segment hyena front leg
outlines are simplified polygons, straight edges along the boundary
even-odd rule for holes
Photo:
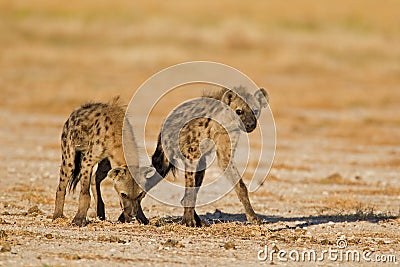
[[[201,157],[199,161],[196,169],[195,178],[195,194],[196,198],[201,185],[202,185],[203,180],[205,173],[206,166],[206,162],[205,157]],[[198,215],[194,209],[194,217],[196,222],[196,226],[199,227],[202,225],[200,217]]]
[[[242,179],[238,171],[235,166],[231,165],[225,170],[226,176],[234,186],[235,191],[240,201],[243,205],[245,210],[247,220],[252,223],[256,224],[260,224],[261,222],[260,220],[254,211],[250,202],[247,188]]]
[[[235,191],[239,199],[243,205],[245,209],[246,215],[247,220],[250,222],[254,224],[259,224],[262,222],[261,221],[254,211],[251,204],[248,196],[248,192],[247,188],[242,179],[243,178],[240,178],[239,182],[236,183],[235,187]],[[238,174],[237,170],[235,170],[237,173]]]
[[[58,218],[65,218],[65,217],[63,213],[66,191],[66,190],[69,180],[72,176],[72,175],[74,168],[74,150],[71,151],[72,155],[65,154],[64,152],[62,155],[62,163],[60,169],[60,178],[56,193],[55,208],[53,215],[53,220],[57,219]]]
[[[230,153],[225,152],[231,150],[230,146],[227,151],[222,145],[217,148],[217,155],[219,167],[225,172],[225,176],[234,186],[235,191],[240,201],[243,205],[245,210],[247,220],[252,223],[257,224],[262,223],[254,211],[250,202],[247,188],[242,179],[238,171],[233,162],[230,158]]]
[[[90,182],[93,165],[87,153],[83,158],[82,163],[81,170],[79,175],[79,179],[81,184],[81,189],[79,199],[79,204],[77,213],[73,219],[72,223],[78,226],[85,226],[87,223],[87,212],[89,208],[91,199],[89,189],[90,191]]]
[[[194,177],[194,172],[186,171],[185,174],[185,193],[183,198],[180,203],[184,206],[184,212],[181,223],[187,226],[193,227],[196,226],[196,221],[194,217],[195,196]]]
[[[194,210],[196,200],[195,187],[195,173],[192,171],[188,171],[188,167],[186,167],[185,176],[185,193],[183,198],[180,203],[184,206],[184,212],[181,223],[187,226],[193,227],[196,226],[196,221],[194,215],[195,211]]]

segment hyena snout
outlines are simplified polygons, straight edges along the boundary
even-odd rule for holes
[[[112,169],[108,174],[108,177],[112,179],[114,188],[118,194],[122,211],[121,215],[119,216],[118,221],[123,222],[131,222],[135,218],[141,223],[146,224],[150,223],[145,216],[141,208],[141,200],[145,197],[145,192],[138,187],[126,166]]]
[[[246,131],[246,132],[250,133],[251,132],[256,128],[257,124],[257,122],[252,120],[251,121],[247,121],[244,123]]]

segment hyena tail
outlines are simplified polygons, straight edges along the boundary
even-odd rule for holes
[[[161,132],[158,138],[158,139],[158,140],[156,149],[152,157],[152,163],[153,167],[154,167],[159,175],[163,178],[171,171],[175,177],[176,168],[173,163],[169,161],[162,147],[161,140]]]
[[[170,162],[166,156],[161,143],[161,133],[158,138],[158,141],[156,149],[152,157],[152,164],[156,171],[154,175],[146,180],[146,182],[144,186],[145,191],[147,192],[156,185],[157,185],[171,170],[175,176],[175,173],[176,169],[173,163]]]
[[[74,165],[73,169],[72,176],[69,180],[68,187],[69,192],[71,192],[71,190],[74,192],[79,181],[80,177],[79,175],[81,170],[82,155],[82,151],[76,150],[75,153],[74,161]]]

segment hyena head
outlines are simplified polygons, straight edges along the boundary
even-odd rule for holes
[[[124,222],[130,222],[135,216],[141,223],[145,223],[146,219],[144,215],[141,214],[141,201],[147,193],[141,189],[133,178],[129,171],[128,167],[123,166],[112,169],[108,173],[108,177],[111,178],[113,182],[113,186],[119,197],[121,207],[123,212],[119,218],[119,221]],[[147,177],[155,172],[153,167],[140,167],[140,175]]]
[[[247,92],[243,87],[239,87],[232,90],[226,90],[222,97],[222,102],[231,107],[231,108],[239,117],[242,122],[238,127],[243,131],[249,133],[255,129],[257,125],[257,120],[260,115],[261,109],[268,106],[269,97],[267,92],[265,89],[261,88],[254,93],[254,95]]]
[[[123,218],[120,217],[119,219],[127,222],[131,221],[137,214],[138,210],[138,205],[140,205],[140,199],[138,202],[138,198],[140,193],[134,180],[130,174],[127,167],[119,167],[113,169],[108,172],[108,177],[112,179],[114,188],[118,194],[120,202],[121,207],[123,211]]]

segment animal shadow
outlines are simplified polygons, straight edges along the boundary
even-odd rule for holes
[[[282,222],[286,222],[289,224],[280,228],[269,230],[272,231],[278,231],[286,229],[292,229],[308,227],[308,226],[324,224],[331,222],[335,223],[348,222],[367,221],[373,223],[377,223],[381,221],[400,218],[398,215],[366,213],[357,212],[355,213],[344,214],[322,215],[298,216],[292,217],[274,216],[270,216],[259,214],[257,214],[262,221],[262,225],[267,225]],[[202,221],[207,225],[227,223],[249,224],[246,219],[246,215],[242,213],[238,214],[228,213],[216,209],[213,213],[207,213],[204,215],[199,215]],[[160,218],[156,224],[158,226],[174,223],[179,223],[183,217],[180,216],[170,216],[166,217]]]

